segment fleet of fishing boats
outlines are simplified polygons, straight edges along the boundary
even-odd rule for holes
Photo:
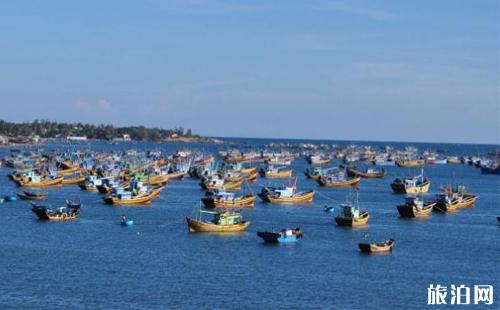
[[[482,173],[496,173],[499,161],[481,161],[474,157],[441,156],[429,151],[419,155],[416,149],[410,147],[403,150],[388,148],[377,151],[369,147],[349,147],[333,152],[320,152],[316,150],[293,152],[285,150],[273,151],[250,151],[245,153],[234,149],[220,152],[216,155],[192,151],[180,151],[166,155],[158,151],[94,152],[69,151],[44,153],[33,151],[26,152],[14,151],[2,161],[13,170],[8,176],[18,187],[26,189],[16,194],[21,200],[43,201],[48,195],[46,188],[57,186],[78,186],[81,190],[100,193],[104,203],[114,206],[147,206],[163,192],[171,179],[181,179],[187,176],[199,179],[199,185],[205,192],[194,215],[185,217],[189,232],[244,232],[252,222],[243,219],[241,209],[254,207],[258,196],[264,203],[311,205],[317,192],[314,188],[300,189],[292,167],[293,161],[303,157],[310,166],[303,173],[322,187],[348,187],[346,201],[340,204],[333,221],[339,226],[356,228],[366,226],[370,218],[369,210],[360,207],[359,196],[362,179],[383,179],[387,174],[387,169],[380,166],[395,166],[420,169],[420,174],[407,177],[397,177],[389,186],[395,194],[406,194],[403,204],[395,206],[401,218],[421,218],[430,216],[433,211],[447,213],[474,206],[478,197],[470,192],[461,184],[450,184],[442,188],[435,198],[424,200],[424,195],[431,189],[431,179],[423,173],[425,165],[462,163],[480,166]],[[69,201],[56,210],[45,204],[32,203],[32,210],[40,220],[65,221],[72,220],[80,216],[81,204]],[[292,229],[261,231],[256,234],[267,243],[296,242],[304,236],[299,227]],[[359,243],[361,252],[375,253],[392,251],[394,239],[376,243]],[[280,184],[262,185],[259,193],[255,193],[250,185],[260,176],[264,180],[272,180]],[[123,215],[120,220],[121,225],[130,226],[135,222]],[[332,212],[336,209],[332,206],[326,206],[325,211]],[[407,176],[411,169],[400,172]],[[336,166],[330,166],[334,161],[338,161]]]

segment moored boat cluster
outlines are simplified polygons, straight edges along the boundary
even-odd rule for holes
[[[58,186],[78,186],[81,190],[100,193],[104,203],[114,206],[146,206],[156,199],[168,185],[170,180],[188,177],[199,179],[199,185],[205,192],[195,215],[186,217],[189,232],[236,232],[246,230],[252,222],[243,219],[241,209],[254,207],[258,197],[265,203],[311,205],[317,192],[314,188],[299,189],[297,172],[293,170],[293,161],[304,160],[310,165],[303,173],[320,187],[346,188],[347,200],[340,205],[334,221],[338,226],[353,227],[362,227],[367,225],[371,215],[369,210],[360,207],[359,197],[363,179],[383,179],[387,174],[386,166],[420,169],[420,173],[409,177],[398,177],[389,185],[395,194],[407,194],[403,203],[395,207],[401,217],[410,218],[429,217],[433,210],[445,213],[473,206],[478,197],[467,191],[463,184],[446,185],[434,199],[424,200],[423,195],[429,191],[431,184],[430,178],[424,174],[424,166],[432,164],[447,164],[470,163],[456,156],[446,156],[429,151],[418,153],[417,149],[410,147],[400,150],[388,147],[379,150],[369,146],[350,146],[343,148],[325,148],[305,147],[298,149],[274,146],[271,150],[266,149],[244,152],[232,149],[213,154],[197,151],[178,151],[172,154],[164,154],[158,151],[148,151],[96,152],[92,151],[50,152],[14,152],[2,161],[13,170],[8,176],[20,188],[27,188],[16,195],[22,200],[44,200],[49,193],[43,189]],[[80,215],[81,203],[68,202],[62,207],[55,209],[42,204],[33,204],[32,210],[40,219],[60,221],[72,220]],[[298,228],[258,232],[258,236],[267,242],[293,242],[302,238],[303,232]],[[394,239],[385,242],[359,246],[362,251],[380,252],[392,250]],[[255,193],[250,185],[260,179],[269,184],[260,186],[260,192]],[[129,227],[134,221],[122,218],[121,223]],[[329,212],[335,210],[334,206],[325,208]],[[488,166],[494,167],[490,159]],[[270,181],[279,183],[270,185]]]

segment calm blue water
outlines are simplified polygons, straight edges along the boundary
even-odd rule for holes
[[[315,188],[319,193],[311,206],[285,206],[257,203],[256,208],[245,212],[244,216],[253,222],[247,232],[234,235],[188,234],[184,216],[191,215],[203,193],[195,180],[171,181],[158,200],[147,208],[113,207],[103,204],[100,194],[81,191],[75,185],[49,190],[49,202],[56,206],[67,198],[79,198],[84,204],[81,216],[72,223],[46,223],[37,221],[27,202],[21,201],[0,205],[0,308],[103,309],[155,309],[176,308],[227,309],[231,308],[292,309],[320,308],[355,309],[420,308],[426,306],[428,284],[457,285],[491,284],[495,286],[495,305],[499,304],[500,258],[499,226],[495,216],[499,216],[500,177],[481,175],[478,169],[463,165],[439,165],[428,167],[425,172],[432,180],[431,195],[435,194],[441,186],[453,180],[462,182],[480,197],[475,208],[448,215],[435,213],[427,220],[405,220],[398,218],[396,207],[404,198],[391,193],[389,184],[395,177],[416,172],[395,167],[387,167],[388,174],[383,180],[361,180],[360,204],[371,212],[370,224],[364,229],[341,229],[333,223],[333,214],[323,213],[323,205],[337,204],[345,199],[346,189],[321,188],[301,174],[307,166],[305,159],[297,159],[292,166],[302,189]],[[256,235],[256,231],[299,225],[306,236],[301,243],[274,246],[264,245]],[[359,254],[357,244],[367,234],[372,241],[392,237],[396,239],[395,251],[389,255],[368,256]],[[495,151],[496,146],[413,144],[422,149],[440,149],[455,154],[473,154]],[[171,152],[186,145],[140,143],[114,146],[96,141],[89,146],[97,150],[154,148]],[[11,170],[3,166],[0,170],[0,196],[18,191],[6,177]],[[118,219],[123,212],[136,222],[131,228],[120,227]],[[257,147],[268,140],[245,140],[250,147]],[[260,178],[252,187],[256,191],[268,182]],[[197,145],[191,147],[215,151],[216,146]],[[48,144],[45,149],[67,147],[63,144]],[[0,148],[0,157],[8,153]]]

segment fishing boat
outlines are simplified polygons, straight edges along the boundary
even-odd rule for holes
[[[58,175],[63,176],[73,174],[80,171],[80,169],[79,167],[66,164],[59,165],[61,166],[59,167],[61,168],[56,171]]]
[[[394,239],[389,239],[385,241],[378,243],[359,243],[358,246],[361,252],[364,253],[377,253],[388,252],[392,252],[392,251],[394,244]]]
[[[256,199],[256,194],[250,194],[242,196],[235,196],[235,194],[231,192],[227,192],[222,190],[216,190],[214,191],[208,191],[205,196],[201,200],[206,207],[211,208],[234,208],[249,207],[253,207]]]
[[[66,221],[75,219],[79,214],[81,205],[79,204],[67,202],[67,205],[59,208],[55,211],[45,206],[38,205],[32,202],[32,212],[36,214],[40,220]]]
[[[102,184],[102,178],[96,175],[90,175],[86,177],[84,182],[78,184],[79,186],[82,190],[91,191],[97,191],[97,186],[103,185]]]
[[[287,166],[268,166],[267,168],[263,168],[259,171],[262,177],[271,178],[290,178],[292,175],[292,169]]]
[[[316,180],[323,176],[336,173],[340,169],[337,167],[324,168],[320,167],[315,167],[311,169],[307,167],[304,173],[307,178],[311,179]]]
[[[373,178],[383,178],[386,174],[386,173],[385,169],[378,170],[378,169],[373,168],[369,168],[362,170],[358,169],[358,168],[353,166],[349,166],[348,168],[347,166],[347,171],[348,175],[352,177]]]
[[[189,173],[186,171],[172,171],[167,174],[169,180],[172,179],[181,179],[185,177]]]
[[[46,198],[48,194],[47,192],[43,192],[39,191],[36,192],[32,191],[25,191],[22,193],[18,193],[17,196],[22,199],[25,200],[42,200]]]
[[[228,191],[229,190],[237,190],[241,189],[242,181],[236,182],[227,182],[223,179],[215,177],[216,178],[210,178],[205,181],[200,182],[200,185],[203,189],[208,190],[224,190]]]
[[[126,181],[122,181],[122,180],[111,177],[107,178],[103,178],[100,185],[96,185],[96,189],[102,194],[107,194],[111,193],[114,189],[118,190],[119,189],[125,190],[129,189],[131,183]]]
[[[430,201],[424,202],[422,198],[417,196],[407,196],[406,199],[405,204],[396,206],[400,216],[406,218],[414,218],[427,217],[431,214],[433,209],[436,204],[436,201]]]
[[[227,182],[240,182],[244,180],[245,179],[245,175],[241,173],[233,171],[225,171],[222,176],[223,180]]]
[[[422,170],[422,173],[419,175],[409,179],[397,178],[392,182],[390,186],[395,193],[401,193],[414,194],[427,193],[429,190],[431,185],[430,181],[426,176],[425,178]]]
[[[15,180],[16,184],[21,187],[43,187],[60,185],[62,183],[63,177],[61,176],[53,176],[47,175],[43,176],[34,174],[32,174],[28,176],[19,177],[21,178]]]
[[[156,186],[160,186],[158,185],[164,186],[168,183],[169,179],[169,177],[166,173],[165,175],[148,175],[147,177],[147,181],[144,183],[147,185]]]
[[[286,166],[290,166],[292,162],[292,159],[288,157],[281,157],[277,156],[279,157],[271,157],[267,159],[264,160],[264,162],[268,165],[275,165]]]
[[[189,232],[239,232],[243,231],[247,229],[251,222],[249,221],[243,220],[241,213],[237,212],[229,211],[217,212],[200,210],[198,218],[186,217],[186,219],[188,226]],[[214,217],[210,220],[202,220],[202,214],[210,214]]]
[[[302,238],[303,236],[302,232],[301,231],[298,227],[294,229],[284,229],[278,232],[272,231],[268,232],[268,231],[257,232],[257,235],[265,241],[263,242],[270,243],[281,243],[296,242]]]
[[[320,177],[320,178],[316,180],[317,182],[320,186],[333,187],[337,187],[356,186],[361,181],[361,177],[348,177],[344,171],[339,171],[336,173],[332,174]]]
[[[312,165],[325,165],[330,163],[332,159],[329,157],[324,156],[320,155],[313,155],[311,154],[306,157],[308,163]]]
[[[436,203],[434,207],[436,209],[443,212],[453,212],[458,210],[458,209],[471,207],[475,204],[477,197],[475,194],[467,193],[466,188],[462,185],[455,186],[447,185],[444,189],[442,194],[438,194],[436,198]]]
[[[134,187],[130,190],[124,191],[126,190],[117,191],[117,193],[109,195],[102,199],[108,204],[117,205],[142,205],[151,203],[152,199],[160,195],[160,193],[163,187],[159,186],[149,189],[148,187],[139,185],[139,186]]]
[[[341,210],[339,215],[335,217],[335,221],[339,226],[356,227],[361,227],[366,225],[369,219],[369,212],[366,210],[359,210],[359,204],[358,193],[356,190],[356,198],[350,197],[345,203],[341,204]]]
[[[500,175],[500,162],[488,162],[490,163],[482,164],[480,166],[481,174],[487,174]]]
[[[74,173],[72,174],[63,174],[63,178],[62,183],[64,185],[72,185],[79,184],[85,182],[86,176],[81,174],[82,173]]]
[[[312,202],[315,194],[315,190],[304,191],[300,192],[296,192],[297,184],[297,177],[294,182],[291,186],[269,187],[264,187],[259,195],[259,196],[264,202],[277,203],[288,203],[286,204],[295,203],[308,203]]]
[[[396,165],[400,167],[409,168],[416,168],[423,167],[425,164],[425,160],[419,159],[400,159],[396,160]]]

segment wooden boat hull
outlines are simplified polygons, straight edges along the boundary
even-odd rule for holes
[[[17,195],[20,199],[25,200],[42,200],[46,198],[47,196],[47,194],[43,195],[28,195],[25,193],[18,193]]]
[[[355,219],[350,217],[346,217],[340,216],[335,217],[335,221],[339,226],[350,227],[361,227],[366,225],[370,217],[371,216],[367,215],[366,216]]]
[[[304,173],[306,177],[313,180],[317,180],[321,177],[320,175],[316,175],[306,172]]]
[[[407,168],[417,168],[424,167],[425,163],[425,161],[423,160],[412,160],[408,161],[396,161],[396,165],[400,167]]]
[[[61,176],[72,174],[76,172],[80,171],[80,168],[76,166],[72,166],[65,169],[57,170],[57,174]]]
[[[353,169],[348,168],[347,171],[349,176],[353,177],[372,178],[370,179],[377,178],[383,178],[386,174],[385,170],[383,170],[379,172],[367,173],[369,172],[364,172]]]
[[[401,205],[397,206],[397,210],[398,210],[400,216],[406,218],[428,217],[432,212],[435,205],[435,203],[430,203],[426,205],[420,210],[412,205]]]
[[[216,232],[220,233],[233,232],[239,232],[243,231],[247,229],[251,222],[249,221],[244,221],[240,223],[232,225],[218,225],[211,223],[205,222],[190,218],[191,217],[185,217],[188,225],[189,232]]]
[[[62,183],[64,185],[72,185],[79,184],[83,182],[85,182],[85,177],[83,176],[79,178],[71,178],[67,179],[63,178]]]
[[[332,160],[330,159],[324,159],[320,160],[309,160],[308,163],[312,165],[325,165],[331,163]]]
[[[245,174],[256,174],[257,172],[257,168],[255,167],[251,167],[249,168],[243,168],[239,170],[240,173]]]
[[[435,205],[434,208],[438,210],[446,213],[449,212],[453,212],[458,211],[458,209],[471,207],[474,206],[477,197],[474,195],[470,194],[464,201],[460,202],[452,203],[452,204],[441,202],[438,201]]]
[[[237,190],[241,189],[241,186],[242,182],[229,182],[222,185],[213,185],[205,183],[202,183],[200,184],[203,189],[208,190],[226,190],[230,191],[233,190]]]
[[[391,239],[386,242],[382,244],[378,243],[359,243],[358,246],[361,252],[364,253],[375,253],[392,252],[392,251],[394,244],[394,240]]]
[[[298,193],[293,197],[280,197],[268,195],[262,196],[261,197],[263,201],[273,203],[283,203],[287,204],[302,203],[311,203],[313,200],[315,193],[314,189],[306,192]]]
[[[256,195],[249,195],[247,196],[238,198],[234,200],[223,200],[215,198],[209,197],[203,197],[202,200],[203,204],[207,207],[212,208],[230,208],[249,207],[253,207],[256,199]]]
[[[170,179],[181,179],[185,177],[185,176],[189,174],[186,172],[175,172],[167,174],[169,180]]]
[[[162,189],[155,189],[157,190],[153,190],[150,194],[142,196],[136,198],[126,199],[121,199],[114,197],[110,196],[106,197],[103,198],[106,203],[114,205],[140,205],[149,204],[152,200],[152,199],[156,197],[160,194],[161,190]]]
[[[94,185],[87,184],[81,183],[80,183],[77,185],[81,188],[80,189],[87,191],[97,191],[97,187]]]
[[[144,183],[148,184],[146,185],[156,186],[161,185],[163,186],[167,184],[169,179],[169,176],[167,175],[164,175],[160,176],[153,176],[149,177],[148,181]]]
[[[16,180],[17,185],[23,187],[41,187],[56,186],[61,184],[63,180],[63,176],[52,179],[46,180],[39,182],[33,183],[35,182],[25,182],[22,180]]]
[[[360,183],[361,177],[356,177],[354,178],[343,181],[330,182],[328,181],[324,178],[319,178],[317,181],[320,186],[333,187],[340,187],[355,186]]]
[[[277,173],[269,172],[263,172],[261,173],[263,177],[268,178],[274,179],[281,178],[288,178],[292,177],[292,170],[286,170],[288,171],[276,172]]]
[[[426,193],[429,191],[430,187],[430,183],[428,182],[421,186],[411,187],[406,187],[404,183],[391,183],[391,187],[394,192],[394,193],[398,193],[403,194],[401,193],[414,194]]]
[[[74,212],[66,214],[67,213],[59,214],[53,212],[44,208],[38,207],[32,207],[32,212],[36,214],[40,220],[62,221],[66,221],[73,220],[78,216],[79,212],[79,211]]]

